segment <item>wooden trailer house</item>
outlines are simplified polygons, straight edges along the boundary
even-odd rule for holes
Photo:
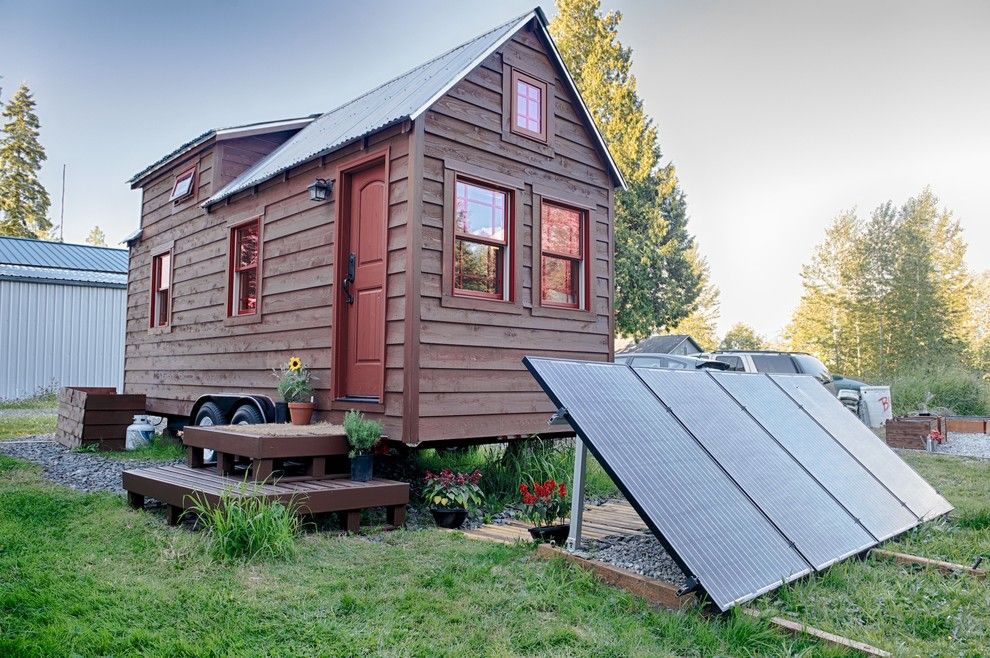
[[[605,360],[612,357],[613,190],[624,183],[548,32],[545,14],[538,9],[489,31],[324,114],[209,131],[140,172],[129,182],[143,194],[140,229],[130,240],[124,391],[146,394],[149,413],[195,421],[198,399],[221,391],[275,397],[272,369],[299,355],[317,378],[318,418],[334,420],[351,407],[383,421],[389,438],[414,445],[444,441],[487,440],[545,432],[552,405],[520,362],[524,354]]]

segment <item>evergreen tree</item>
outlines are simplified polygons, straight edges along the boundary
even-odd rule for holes
[[[705,259],[699,256],[696,249],[692,249],[689,255],[694,270],[700,282],[700,293],[693,306],[693,310],[685,317],[667,329],[669,333],[690,335],[705,351],[712,351],[718,348],[719,342],[717,327],[720,314],[720,291],[710,279],[709,267]]]
[[[36,237],[52,226],[47,216],[50,203],[49,195],[38,179],[38,173],[46,155],[39,141],[40,124],[35,111],[35,101],[26,85],[22,84],[2,112],[3,134],[0,138],[0,235],[27,237]]]
[[[95,246],[107,246],[105,232],[98,226],[94,226],[89,233],[85,241],[88,244]]]
[[[757,350],[766,349],[767,345],[767,341],[764,337],[757,333],[755,329],[743,323],[736,323],[727,332],[723,338],[719,348],[721,350]]]
[[[968,316],[965,322],[964,327],[967,338],[966,345],[966,355],[970,365],[986,376],[990,371],[990,270],[986,270],[973,278],[973,285],[969,298]]]
[[[639,337],[649,335],[659,328],[672,325],[690,313],[701,291],[701,283],[689,255],[694,240],[687,230],[687,213],[685,196],[679,187],[673,165],[661,166],[657,129],[644,110],[636,89],[636,79],[631,73],[631,50],[622,46],[617,36],[621,13],[615,12],[601,13],[600,0],[557,0],[557,14],[550,27],[556,43],[618,166],[627,182],[628,190],[617,192],[615,198],[615,308],[617,333]]]

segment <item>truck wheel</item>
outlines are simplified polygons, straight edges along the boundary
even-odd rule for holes
[[[247,424],[245,425],[256,424],[261,424],[266,421],[263,416],[256,406],[249,404],[244,404],[236,409],[231,419],[231,424],[236,425]]]
[[[226,420],[219,406],[212,402],[207,402],[202,405],[197,413],[194,424],[198,426],[205,426],[222,425],[226,424]]]

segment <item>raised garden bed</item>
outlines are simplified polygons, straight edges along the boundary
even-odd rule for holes
[[[62,445],[72,448],[96,444],[101,450],[121,450],[125,449],[126,429],[133,420],[133,416],[145,413],[145,394],[118,394],[114,388],[92,387],[66,387],[61,390],[58,397],[59,402],[56,438]]]
[[[937,430],[945,437],[947,433],[945,418],[938,416],[901,416],[887,421],[885,425],[885,439],[888,445],[895,448],[921,450],[925,449],[925,440],[933,430]]]

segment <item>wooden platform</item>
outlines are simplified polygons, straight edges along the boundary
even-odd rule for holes
[[[589,505],[585,507],[582,525],[582,538],[593,540],[608,536],[623,535],[649,534],[650,530],[631,506],[626,501],[610,501],[600,505]],[[462,531],[465,535],[472,538],[507,543],[518,541],[532,541],[528,531],[529,524],[516,520],[512,520],[505,524],[488,524],[476,529]]]
[[[163,466],[123,471],[123,487],[128,493],[128,502],[135,508],[143,507],[145,498],[153,498],[168,505],[168,521],[172,524],[178,523],[183,511],[191,506],[196,498],[215,505],[226,490],[233,496],[257,495],[298,504],[300,513],[340,512],[347,531],[356,532],[359,526],[361,510],[374,507],[386,507],[388,525],[398,527],[404,524],[406,506],[409,499],[409,484],[376,478],[366,482],[355,482],[344,476],[285,480],[268,483],[246,482],[240,478],[221,475],[211,469],[193,468],[178,466]]]

